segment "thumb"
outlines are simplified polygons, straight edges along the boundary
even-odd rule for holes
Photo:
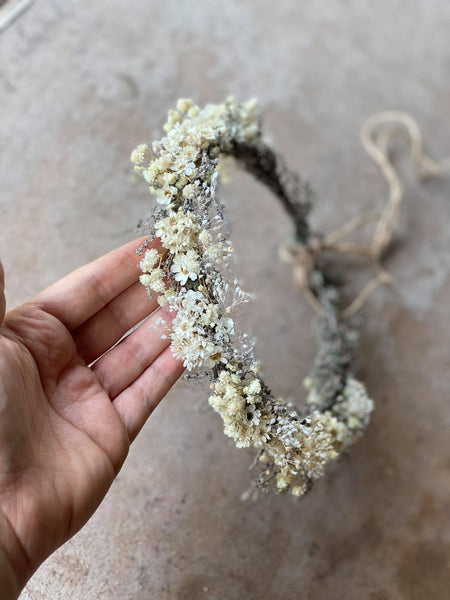
[[[4,271],[1,261],[0,264],[0,326],[2,325],[5,314],[6,305],[6,301],[4,293]]]

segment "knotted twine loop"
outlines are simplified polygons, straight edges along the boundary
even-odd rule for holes
[[[389,186],[389,199],[382,213],[363,213],[352,218],[339,228],[321,240],[315,237],[303,245],[292,243],[283,244],[279,250],[279,256],[285,262],[292,265],[295,283],[305,296],[308,302],[317,313],[321,314],[323,309],[312,290],[309,282],[318,260],[325,251],[334,251],[338,253],[359,255],[367,258],[374,266],[376,274],[363,288],[357,296],[341,313],[343,318],[348,318],[357,312],[379,286],[393,284],[394,278],[382,267],[381,260],[392,243],[395,232],[398,227],[404,195],[404,186],[397,171],[389,157],[389,143],[401,128],[391,126],[399,124],[405,128],[409,137],[411,161],[420,180],[437,177],[450,170],[450,157],[438,162],[424,153],[421,133],[416,121],[409,114],[399,111],[385,111],[371,116],[364,124],[361,131],[361,141],[367,153],[379,165],[382,174]],[[348,235],[363,225],[372,222],[377,222],[370,242],[362,244],[344,240]],[[382,125],[391,125],[376,134],[376,130]]]
[[[318,258],[322,252],[322,245],[319,239],[313,247],[310,242],[305,245],[290,243],[283,244],[279,249],[279,256],[285,262],[292,265],[293,269],[293,275],[294,281],[313,309],[319,314],[323,311],[322,307],[310,287],[309,278],[315,267]]]

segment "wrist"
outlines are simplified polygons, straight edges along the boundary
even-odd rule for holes
[[[0,590],[2,590],[2,600],[15,600],[19,597],[22,587],[19,582],[14,568],[6,552],[0,546]]]
[[[14,600],[18,598],[29,577],[29,565],[28,560],[22,547],[8,520],[4,518],[0,511],[0,587],[2,600]]]

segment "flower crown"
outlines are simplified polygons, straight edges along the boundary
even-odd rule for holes
[[[223,419],[225,434],[234,439],[237,447],[256,447],[262,468],[256,482],[258,487],[274,487],[281,492],[289,491],[295,496],[302,496],[324,471],[326,465],[359,437],[368,423],[373,404],[364,387],[351,373],[351,363],[357,343],[357,332],[340,316],[338,291],[319,267],[315,258],[321,239],[310,232],[307,219],[311,204],[309,188],[297,176],[290,173],[262,136],[256,100],[238,103],[231,98],[221,105],[208,105],[201,109],[189,100],[179,100],[175,110],[170,111],[165,128],[166,136],[152,145],[152,155],[147,145],[140,145],[131,155],[136,170],[145,178],[157,200],[156,208],[148,222],[149,238],[137,251],[142,256],[140,280],[150,294],[155,293],[161,306],[168,305],[176,314],[169,334],[173,355],[183,361],[187,371],[202,368],[210,373],[212,392],[208,402]],[[318,351],[313,367],[305,383],[308,392],[305,409],[299,409],[274,396],[261,377],[253,345],[248,343],[246,334],[236,332],[233,317],[235,307],[251,298],[227,274],[227,259],[233,250],[224,223],[224,209],[216,194],[222,157],[234,157],[251,173],[270,188],[280,200],[294,222],[297,245],[286,247],[287,259],[296,264],[297,282],[308,290],[310,299],[320,310],[317,329]],[[160,241],[162,252],[148,246],[156,237]]]

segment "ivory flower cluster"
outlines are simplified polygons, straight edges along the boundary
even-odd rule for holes
[[[280,399],[276,399],[261,392],[263,388],[259,379],[253,379],[248,383],[236,374],[222,370],[217,379],[211,385],[214,393],[209,400],[210,404],[223,418],[226,434],[235,440],[237,447],[253,446],[261,450],[260,460],[274,466],[266,468],[266,476],[275,475],[278,490],[283,491],[290,488],[294,495],[300,496],[304,494],[310,482],[323,474],[325,465],[331,460],[336,458],[341,450],[352,443],[367,423],[372,407],[372,401],[368,397],[362,384],[353,378],[349,378],[337,411],[331,410],[323,412],[315,411],[301,421],[295,409]]]
[[[202,109],[189,100],[179,100],[175,110],[169,112],[165,137],[153,143],[151,152],[147,145],[141,145],[131,154],[136,171],[144,177],[158,202],[150,224],[149,242],[157,238],[162,248],[161,253],[145,244],[139,251],[142,256],[140,280],[150,294],[156,293],[160,304],[176,312],[170,335],[172,352],[188,370],[202,368],[211,370],[211,389],[210,404],[222,417],[226,435],[232,437],[238,447],[256,447],[264,467],[260,482],[262,486],[273,480],[278,490],[300,496],[307,490],[312,480],[322,475],[326,464],[357,437],[367,423],[373,405],[361,384],[350,377],[332,409],[324,411],[314,409],[310,415],[303,418],[295,408],[274,397],[260,377],[251,346],[245,343],[245,335],[236,334],[233,313],[237,304],[248,301],[249,297],[237,284],[226,279],[227,261],[232,249],[224,224],[223,207],[216,195],[220,156],[234,156],[246,148],[250,155],[258,153],[262,140],[256,101],[237,103],[231,98],[221,105],[209,105]],[[314,382],[310,382],[310,397],[314,397]]]
[[[140,265],[142,271],[141,282],[152,292],[157,293],[159,302],[177,311],[171,335],[173,354],[182,361],[189,371],[199,366],[210,367],[220,363],[225,364],[234,355],[230,345],[234,330],[234,323],[230,314],[237,303],[247,301],[249,297],[238,288],[232,291],[217,269],[232,252],[232,246],[223,233],[223,220],[221,216],[221,207],[215,197],[218,174],[218,155],[230,152],[234,140],[247,141],[260,132],[255,117],[256,102],[252,101],[237,106],[232,100],[221,106],[208,106],[202,111],[189,100],[178,100],[176,111],[170,111],[165,128],[167,135],[152,146],[154,157],[151,161],[148,145],[141,145],[131,154],[135,169],[144,176],[160,207],[153,226],[152,236],[159,239],[165,251],[160,257],[154,248],[146,250]]]

